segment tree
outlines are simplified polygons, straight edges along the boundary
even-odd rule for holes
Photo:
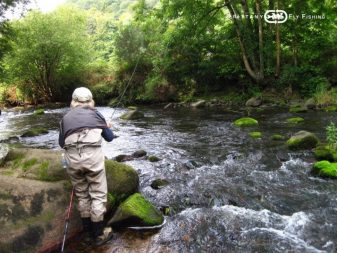
[[[44,14],[35,11],[28,14],[25,18],[12,23],[13,35],[10,39],[12,50],[5,56],[4,65],[7,71],[7,75],[11,82],[20,84],[26,95],[35,101],[52,101],[59,98],[62,98],[62,94],[73,81],[80,76],[81,71],[90,60],[91,54],[92,56],[86,31],[86,18],[84,14],[73,8],[62,8],[57,11],[52,13]]]

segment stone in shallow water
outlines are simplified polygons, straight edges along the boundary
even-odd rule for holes
[[[241,127],[256,126],[258,125],[258,121],[256,119],[248,117],[243,117],[245,118],[241,118],[234,121],[234,125]]]
[[[46,134],[48,133],[48,129],[41,127],[36,127],[38,128],[33,128],[27,131],[23,134],[22,133],[21,137],[32,137],[41,135]]]
[[[120,118],[124,120],[132,120],[144,118],[144,114],[140,112],[137,110],[133,110],[131,111],[126,113],[121,116]]]
[[[163,179],[156,179],[151,183],[151,187],[154,189],[160,189],[164,187],[170,183],[167,180]]]
[[[306,131],[299,131],[288,140],[286,144],[287,144],[288,148],[292,150],[311,149],[316,147],[316,146],[319,141],[316,135],[310,132]]]

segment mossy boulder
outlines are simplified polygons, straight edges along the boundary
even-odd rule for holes
[[[293,113],[303,113],[308,111],[309,110],[305,107],[301,105],[296,105],[291,107],[290,107],[289,111]]]
[[[163,214],[139,193],[135,193],[128,198],[122,203],[120,205],[113,216],[108,223],[113,226],[123,227],[130,226],[152,226],[161,225],[164,220]]]
[[[316,162],[313,166],[313,172],[319,175],[319,176],[331,178],[337,178],[337,163],[331,163],[328,161],[324,160],[322,161]]]
[[[144,114],[137,110],[131,110],[131,111],[124,113],[120,118],[124,120],[132,120],[144,118]]]
[[[336,150],[333,148],[329,147],[329,145],[323,144],[315,148],[314,153],[316,159],[319,160],[327,160],[331,162],[337,161],[337,150]]]
[[[280,134],[273,134],[271,137],[271,139],[276,141],[285,140],[285,136],[284,136]]]
[[[255,132],[250,132],[249,135],[253,138],[257,139],[258,138],[262,138],[262,133],[261,132],[253,131]]]
[[[32,179],[36,180],[53,182],[63,180],[69,179],[65,170],[61,165],[60,159],[61,157],[61,151],[54,151],[41,149],[19,148],[9,150],[9,151],[4,160],[4,167],[0,170],[0,174],[11,175],[16,177]]]
[[[288,117],[287,122],[291,124],[296,124],[300,123],[304,121],[304,119],[300,117],[291,117],[293,118],[289,118]]]
[[[241,118],[234,121],[234,125],[241,127],[257,126],[258,125],[258,121],[256,119],[248,117],[243,117],[245,118]]]
[[[311,149],[316,147],[319,141],[316,135],[310,132],[304,131],[299,131],[289,139],[286,143],[289,149],[292,150]]]
[[[132,167],[125,164],[110,160],[106,160],[105,163],[106,173],[107,177],[108,191],[110,193],[110,197],[113,197],[117,199],[116,203],[120,202],[129,196],[138,191],[139,181],[139,177],[136,171]]]
[[[43,115],[45,112],[43,108],[38,108],[40,109],[36,109],[33,114],[36,115]]]
[[[32,128],[24,133],[24,134],[21,135],[21,137],[32,137],[41,135],[46,134],[48,133],[48,129],[41,127],[35,127],[37,128]]]

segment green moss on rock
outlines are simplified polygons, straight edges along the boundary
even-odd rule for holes
[[[254,131],[256,132],[250,132],[249,135],[253,138],[258,139],[256,138],[261,138],[262,137],[262,133],[260,132]]]
[[[108,187],[108,192],[115,196],[120,197],[121,195],[125,196],[124,198],[129,196],[134,193],[138,191],[139,178],[137,172],[131,167],[125,164],[110,160],[106,160],[105,163]]]
[[[112,218],[108,223],[112,225],[123,226],[154,226],[162,224],[164,220],[164,218],[160,211],[156,209],[153,205],[140,194],[139,193],[135,193],[127,199],[120,205]]]
[[[273,134],[271,137],[271,139],[277,141],[286,139],[284,138],[286,137],[280,134]]]
[[[34,115],[41,115],[45,113],[44,109],[42,108],[38,109],[37,108],[34,112]]]
[[[234,121],[234,125],[241,127],[255,126],[258,125],[258,121],[256,119],[248,117],[243,117],[245,118],[241,118]]]
[[[292,150],[310,149],[315,148],[319,141],[315,134],[305,131],[299,131],[289,139],[286,143],[289,149]]]
[[[330,105],[332,106],[327,106],[324,110],[327,112],[336,112],[337,110],[337,106],[335,105]]]
[[[337,161],[337,150],[334,149],[329,147],[329,145],[321,144],[323,145],[319,145],[316,149],[315,147],[314,154],[316,159],[319,160],[327,160],[331,162]]]
[[[46,128],[38,127],[37,128],[33,128],[29,130],[28,131],[21,135],[21,137],[32,137],[41,135],[49,133],[48,132],[48,130]]]
[[[329,161],[323,160],[325,161],[320,161],[315,163],[313,166],[313,171],[319,175],[319,176],[333,178],[337,178],[337,163],[330,163]]]
[[[150,162],[157,162],[161,160],[157,157],[155,156],[149,156],[148,159]]]
[[[300,123],[304,121],[304,119],[300,117],[291,117],[293,118],[289,118],[288,117],[287,122],[292,124],[296,124]]]

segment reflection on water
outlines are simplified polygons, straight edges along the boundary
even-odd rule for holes
[[[283,142],[269,140],[272,134],[282,134],[288,137],[300,130],[312,131],[324,141],[326,125],[331,121],[337,121],[337,115],[333,113],[313,112],[295,115],[305,118],[304,124],[291,125],[285,120],[293,115],[282,109],[266,109],[260,112],[251,112],[251,116],[259,120],[260,126],[248,129],[240,129],[231,124],[234,120],[247,114],[244,112],[230,113],[219,110],[194,110],[186,109],[164,110],[160,108],[141,108],[146,117],[135,121],[123,121],[118,118],[126,110],[118,109],[113,116],[114,133],[120,137],[109,143],[104,143],[103,148],[107,157],[112,158],[120,154],[130,154],[137,150],[142,149],[160,158],[160,162],[152,163],[142,158],[129,162],[139,173],[142,193],[159,207],[170,206],[170,216],[166,225],[156,234],[143,240],[135,235],[130,237],[123,233],[118,234],[114,245],[104,247],[103,252],[126,252],[125,245],[149,249],[155,252],[327,252],[335,252],[337,240],[337,199],[336,195],[337,181],[313,177],[310,173],[313,156],[311,151],[289,152]],[[68,109],[46,110],[45,115],[35,116],[30,113],[4,113],[0,125],[0,140],[15,135],[20,135],[32,126],[46,126],[50,131],[46,135],[29,138],[20,138],[21,142],[29,146],[58,149],[57,141],[59,121]],[[171,183],[158,191],[150,187],[151,182],[158,178],[164,178]],[[113,112],[112,108],[102,107],[97,109],[109,120]],[[247,133],[257,129],[263,133],[262,139],[252,139]],[[77,246],[72,245],[71,250],[75,250]]]

